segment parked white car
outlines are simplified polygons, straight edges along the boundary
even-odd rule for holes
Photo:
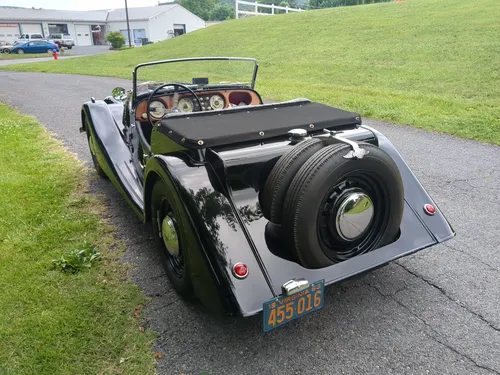
[[[44,39],[43,35],[38,33],[25,33],[27,34],[22,34],[19,39],[21,41],[25,42],[33,40],[37,40]]]
[[[18,41],[14,41],[12,44],[8,44],[0,46],[0,51],[3,53],[9,54],[14,47],[20,44],[23,44],[27,42],[28,41],[24,41],[16,40]]]
[[[73,38],[70,34],[56,33],[52,34],[51,33],[48,37],[50,42],[56,44],[59,48],[64,47],[70,49],[75,45]]]

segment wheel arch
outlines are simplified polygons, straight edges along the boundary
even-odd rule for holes
[[[144,200],[143,198],[144,204],[144,223],[147,223],[151,221],[151,201],[152,189],[156,182],[162,180],[159,174],[156,170],[151,170],[146,176],[144,184]]]
[[[189,261],[190,276],[197,296],[208,310],[218,314],[223,313],[231,315],[236,315],[240,314],[238,305],[234,299],[232,288],[224,283],[223,279],[224,267],[217,262],[213,261],[206,247],[206,243],[202,240],[192,216],[197,214],[193,210],[192,203],[183,194],[186,189],[177,170],[164,155],[154,156],[148,160],[144,176],[144,209],[144,222],[151,222],[152,216],[151,208],[152,190],[156,183],[160,181],[165,184],[171,195],[171,204],[181,211],[182,220],[188,225],[189,240]]]
[[[85,107],[87,106],[85,105],[83,105],[81,111],[81,123],[82,125],[80,129],[80,132],[87,132],[86,117],[88,116],[86,112],[87,112]]]

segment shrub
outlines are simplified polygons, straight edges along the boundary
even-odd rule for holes
[[[126,40],[125,38],[120,32],[116,31],[113,31],[108,34],[106,38],[111,44],[113,48],[120,48],[124,45]]]

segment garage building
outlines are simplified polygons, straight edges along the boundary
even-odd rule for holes
[[[148,7],[129,8],[129,13],[130,35],[132,40],[140,38],[147,38],[154,42],[171,38],[171,37],[184,34],[205,27],[205,21],[198,17],[181,6],[176,4]],[[120,31],[128,41],[128,37],[125,9],[116,9],[108,13],[107,21],[108,31]]]
[[[22,8],[0,8],[0,41],[12,42],[18,39],[21,34],[30,33],[42,34],[46,38],[51,34],[56,33],[71,34],[76,44],[80,46],[106,44],[105,37],[111,31],[119,31],[128,39],[125,9],[114,9],[95,11],[72,11]],[[206,22],[178,4],[170,4],[159,6],[128,8],[131,39],[147,38],[154,42],[163,40],[205,27]]]

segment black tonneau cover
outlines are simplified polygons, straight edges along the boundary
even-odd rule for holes
[[[290,130],[300,128],[310,131],[315,131],[327,128],[337,130],[354,127],[361,124],[361,115],[318,103],[303,101],[256,106],[232,108],[228,110],[203,112],[170,116],[162,120],[159,131],[168,136],[177,143],[188,148],[202,148],[220,146],[236,143],[267,139],[284,135]]]

